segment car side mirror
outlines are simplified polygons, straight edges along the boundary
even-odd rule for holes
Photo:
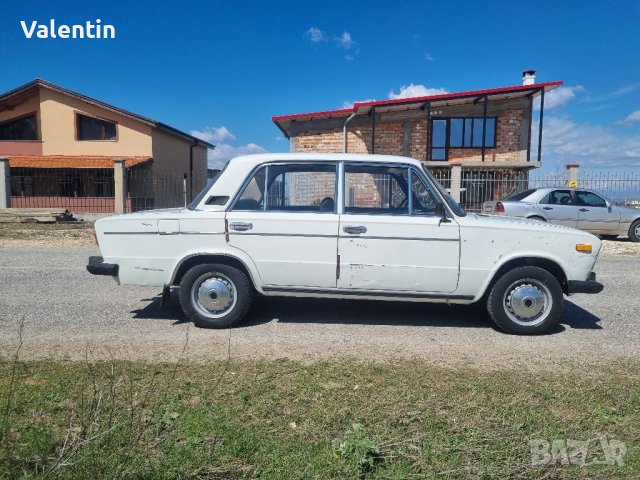
[[[450,223],[450,219],[446,216],[446,211],[443,203],[437,203],[435,207],[435,215],[439,217],[440,217],[439,224],[444,223]]]

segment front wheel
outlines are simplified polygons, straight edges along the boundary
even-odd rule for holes
[[[628,233],[629,237],[630,240],[634,242],[640,242],[640,219],[636,219],[631,225]]]
[[[563,292],[558,280],[548,271],[538,267],[527,266],[513,269],[500,277],[491,290],[487,302],[487,309],[492,319],[497,326],[508,333],[521,334],[537,334],[547,330],[558,323],[563,309]]]
[[[250,281],[245,273],[231,266],[214,264],[203,264],[194,267],[187,271],[180,283],[180,290],[179,294],[180,304],[185,315],[199,327],[210,328],[227,328],[244,318],[253,301],[253,289]]]

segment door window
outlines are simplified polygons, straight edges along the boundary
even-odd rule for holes
[[[576,191],[575,193],[577,198],[580,203],[586,206],[595,207],[602,207],[606,208],[607,204],[605,200],[599,196],[591,192],[585,191]]]
[[[293,211],[327,213],[335,213],[336,183],[336,166],[332,165],[276,165],[268,167],[268,189],[266,210],[275,211]]]
[[[235,204],[232,210],[250,211],[263,210],[264,206],[264,196],[263,194],[265,186],[265,168],[263,167],[256,173],[246,186],[242,194]]]
[[[412,189],[413,197],[411,214],[428,215],[435,215],[437,203],[433,194],[429,188],[424,184],[422,180],[415,171],[412,171]]]
[[[353,166],[348,164],[345,168],[345,213],[356,214],[408,214],[408,199],[406,194],[408,182],[408,169],[398,167]]]
[[[571,191],[567,190],[556,190],[550,192],[541,199],[540,204],[557,205],[572,205]]]

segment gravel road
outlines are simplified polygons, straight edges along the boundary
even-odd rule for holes
[[[576,295],[567,300],[561,324],[550,334],[533,337],[508,336],[493,329],[485,313],[477,308],[422,304],[275,298],[258,298],[246,322],[231,330],[219,331],[199,329],[187,322],[177,306],[177,291],[173,292],[173,303],[168,309],[160,310],[159,288],[117,286],[110,278],[90,276],[85,269],[87,257],[98,253],[96,248],[84,245],[54,248],[5,246],[0,248],[0,353],[4,358],[13,354],[18,344],[18,326],[23,318],[21,358],[126,358],[156,361],[175,361],[182,353],[196,362],[227,358],[228,352],[234,359],[291,358],[305,361],[343,357],[379,360],[416,357],[440,364],[464,364],[488,367],[555,368],[566,366],[640,362],[640,259],[636,256],[601,256],[596,267],[598,279],[605,284],[605,291],[598,295]]]

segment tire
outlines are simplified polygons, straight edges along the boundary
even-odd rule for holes
[[[179,296],[180,304],[184,313],[196,326],[204,328],[229,328],[244,318],[252,304],[254,294],[253,285],[245,273],[231,266],[216,264],[203,264],[195,266],[188,270],[181,280]]]
[[[640,242],[640,219],[636,219],[631,225],[628,234],[630,240],[634,242]]]
[[[532,217],[528,217],[528,219],[532,220],[543,221],[541,222],[546,222],[546,219],[542,217],[538,216],[530,216]]]
[[[548,271],[538,267],[527,266],[516,268],[506,273],[498,279],[491,290],[487,302],[487,310],[495,325],[506,332],[514,334],[539,334],[549,329],[558,323],[562,312],[564,302],[562,289],[557,279]],[[517,298],[512,297],[517,294]]]

